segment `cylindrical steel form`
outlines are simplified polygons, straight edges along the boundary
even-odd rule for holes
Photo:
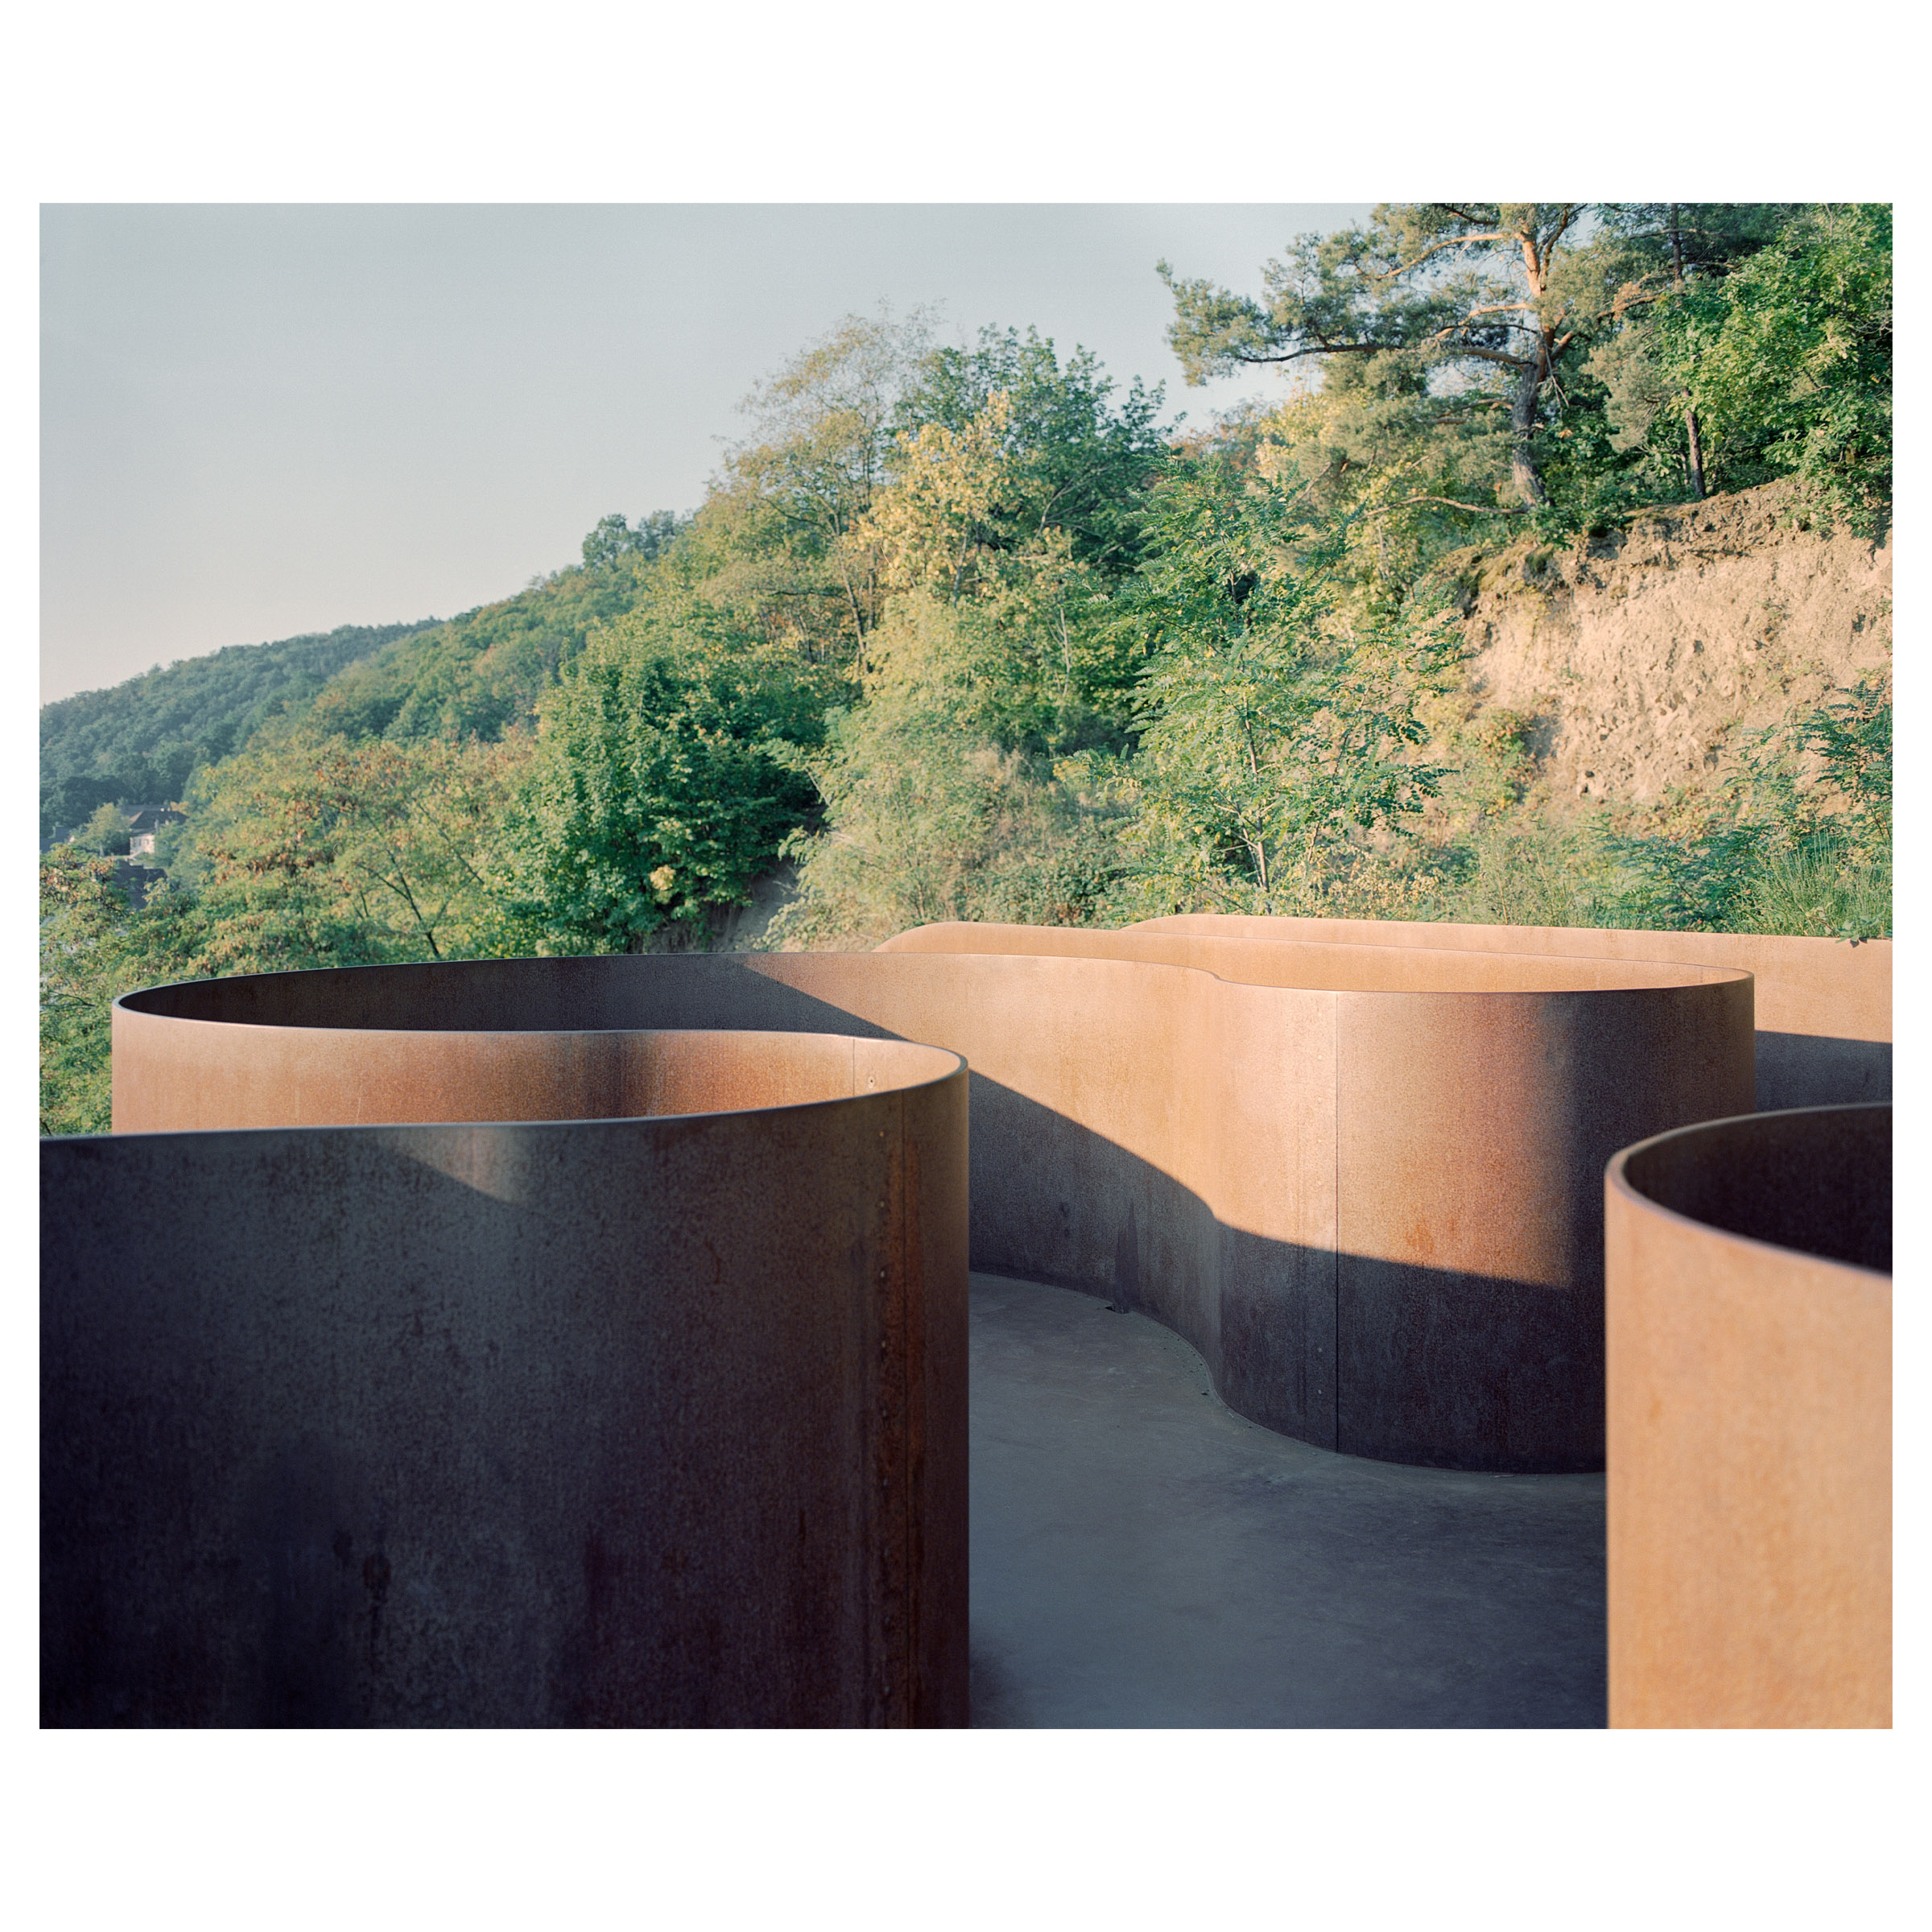
[[[551,1032],[421,1036],[335,1032],[364,1084],[347,1110],[313,1105],[328,1055],[303,1059],[300,1030],[184,1023],[206,1052],[179,1063],[171,1126],[215,1126],[222,1052],[242,1038],[279,1067],[283,1119],[338,1123],[54,1141],[43,1144],[42,1468],[43,1720],[51,1724],[958,1725],[966,1722],[966,1074],[955,1055],[918,1045],[800,1033]],[[171,1106],[165,1071],[142,1125],[160,1126]],[[460,1125],[341,1125],[440,1117]],[[141,1053],[118,1070],[140,1089]]]
[[[568,1113],[623,1083],[598,1029],[748,1027],[896,1037],[960,1052],[972,1067],[972,1249],[974,1265],[1082,1288],[1161,1319],[1196,1346],[1229,1405],[1267,1426],[1349,1453],[1476,1469],[1587,1470],[1602,1467],[1601,1170],[1611,1152],[1649,1133],[1751,1106],[1752,980],[1736,969],[1023,927],[939,927],[905,935],[877,953],[533,960],[266,976],[132,995],[114,1013],[115,1122],[121,1131],[473,1117],[495,1081],[511,1080],[526,1112],[543,1112],[519,1057],[539,1056]]]
[[[1619,1727],[1872,1727],[1891,1723],[1891,1143],[1889,1107],[1839,1107],[1777,1113],[1714,1122],[1662,1136],[1617,1154],[1607,1174],[1610,1723]]]

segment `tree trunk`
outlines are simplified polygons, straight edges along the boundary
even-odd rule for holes
[[[1512,478],[1525,505],[1537,508],[1548,501],[1532,454],[1531,439],[1535,427],[1536,406],[1543,373],[1542,346],[1540,343],[1537,357],[1524,365],[1512,409],[1513,447],[1511,455]]]
[[[1693,499],[1703,501],[1705,493],[1700,431],[1694,406],[1687,405],[1683,414],[1687,435],[1689,473]],[[1684,280],[1684,268],[1678,204],[1669,204],[1669,228],[1674,286],[1681,291]]]

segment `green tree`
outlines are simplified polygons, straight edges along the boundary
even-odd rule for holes
[[[666,550],[683,527],[683,521],[672,512],[658,512],[640,518],[634,528],[618,512],[603,517],[584,540],[580,553],[585,569],[607,570],[618,567],[629,558],[652,562]]]
[[[701,635],[668,636],[642,614],[597,634],[543,704],[541,742],[502,832],[509,879],[507,944],[548,954],[637,951],[667,925],[700,943],[712,910],[749,903],[753,884],[817,803],[799,763],[799,745],[816,740],[822,725],[823,682],[786,646],[722,644]]]
[[[1191,384],[1241,365],[1353,359],[1406,374],[1409,393],[1440,415],[1507,398],[1510,482],[1525,507],[1546,502],[1535,444],[1550,385],[1594,310],[1577,299],[1592,283],[1566,273],[1565,256],[1580,237],[1586,204],[1380,204],[1367,225],[1298,240],[1286,258],[1265,265],[1266,300],[1239,295],[1206,281],[1179,279],[1165,262],[1159,266],[1176,303],[1169,337]]]
[[[1157,422],[1164,396],[1160,386],[1148,391],[1137,378],[1117,406],[1113,399],[1116,386],[1091,352],[1078,346],[1062,366],[1051,340],[1029,330],[985,328],[973,349],[946,347],[929,354],[901,403],[896,420],[901,452],[916,445],[919,432],[931,427],[960,436],[984,421],[996,395],[1005,398],[1000,489],[981,512],[979,541],[993,548],[1020,548],[1050,528],[1064,532],[1075,560],[1110,579],[1129,576],[1139,562],[1147,491],[1165,461],[1168,446]]]
[[[1361,836],[1397,826],[1418,812],[1443,774],[1414,755],[1426,735],[1415,712],[1418,698],[1438,687],[1460,646],[1447,625],[1412,607],[1373,629],[1336,616],[1335,571],[1345,552],[1339,533],[1313,526],[1297,495],[1221,460],[1179,464],[1155,497],[1155,554],[1124,620],[1142,642],[1139,751],[1129,772],[1137,813],[1123,836],[1131,858],[1123,901],[1139,909],[1290,913],[1313,910],[1360,864]]]
[[[881,612],[881,592],[849,538],[886,484],[899,405],[928,346],[927,318],[918,311],[904,319],[848,317],[754,389],[741,406],[753,433],[732,448],[679,549],[686,580],[726,617],[738,635],[790,646],[811,663],[855,667]]]
[[[774,923],[774,936],[782,945],[870,947],[901,929],[943,919],[972,919],[1073,925],[1092,921],[1120,869],[1111,807],[1083,794],[1076,770],[1064,778],[1038,746],[1022,744],[1028,706],[1025,678],[1010,678],[1011,646],[985,608],[920,587],[893,597],[872,642],[874,667],[863,700],[831,712],[824,743],[809,763],[826,809],[824,829],[790,842],[798,860],[798,898]]]
[[[402,745],[291,733],[214,766],[196,782],[188,823],[175,842],[170,881],[194,895],[203,923],[202,969],[221,973],[470,956],[495,951],[502,913],[493,844],[530,741],[460,745],[440,741]]]
[[[1892,483],[1892,223],[1889,207],[1852,206],[1802,209],[1741,261],[1687,275],[1628,322],[1591,357],[1591,369],[1607,382],[1618,444],[1626,449],[1668,452],[1677,436],[1674,405],[1682,399],[1714,481],[1731,489],[1793,475],[1812,512],[1827,523],[1840,516],[1863,535],[1877,535],[1889,521]]]
[[[1632,305],[1682,292],[1689,282],[1719,278],[1773,238],[1782,224],[1800,211],[1798,204],[1667,203],[1610,204],[1600,210],[1605,225],[1620,240],[1629,258],[1626,278],[1612,303],[1612,320],[1620,321]],[[1633,405],[1642,413],[1644,427],[1634,432],[1620,427],[1610,436],[1612,448],[1620,453],[1641,442],[1661,409],[1680,412],[1684,434],[1682,453],[1689,496],[1696,501],[1706,495],[1702,427],[1688,389],[1672,390],[1662,372],[1643,351],[1641,329],[1634,327],[1618,332],[1592,353],[1586,365],[1589,374],[1607,385],[1611,415],[1628,415]]]
[[[118,803],[103,803],[74,833],[72,843],[84,850],[105,857],[125,857],[130,853],[131,841],[128,815]]]
[[[1069,534],[1056,524],[1013,518],[1011,507],[1022,499],[1030,453],[1013,432],[1013,403],[1005,391],[995,391],[981,412],[956,431],[935,421],[901,436],[893,480],[852,533],[852,543],[890,599],[910,595],[972,609],[974,620],[956,626],[955,654],[962,667],[970,656],[980,708],[1003,749],[1063,749],[1101,729],[1129,674],[1115,631],[1104,622],[1108,579],[1096,566],[1080,560]],[[876,668],[886,655],[882,632],[875,632],[867,663]]]
[[[39,1132],[43,1134],[104,1133],[110,1127],[111,1070],[109,1051],[112,1001],[140,987],[192,975],[200,957],[202,934],[196,908],[160,889],[142,913],[134,914],[114,880],[114,865],[69,842],[42,855],[39,867]]]

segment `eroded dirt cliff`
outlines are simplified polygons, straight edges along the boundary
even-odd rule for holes
[[[1839,529],[1829,537],[1788,520],[1785,486],[1775,485],[1646,514],[1627,528],[1559,551],[1523,540],[1494,556],[1452,559],[1470,648],[1463,707],[1468,724],[1515,724],[1550,795],[1584,802],[1645,805],[1673,788],[1699,787],[1719,776],[1725,749],[1875,670],[1889,671],[1892,634],[1892,551]]]

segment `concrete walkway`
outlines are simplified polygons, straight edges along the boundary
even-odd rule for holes
[[[1604,1477],[1494,1476],[1423,1469],[1338,1455],[1286,1439],[1235,1416],[1213,1395],[1196,1352],[1158,1324],[1068,1290],[975,1275],[972,1295],[972,1600],[973,1724],[993,1727],[1581,1727],[1606,1722]]]

